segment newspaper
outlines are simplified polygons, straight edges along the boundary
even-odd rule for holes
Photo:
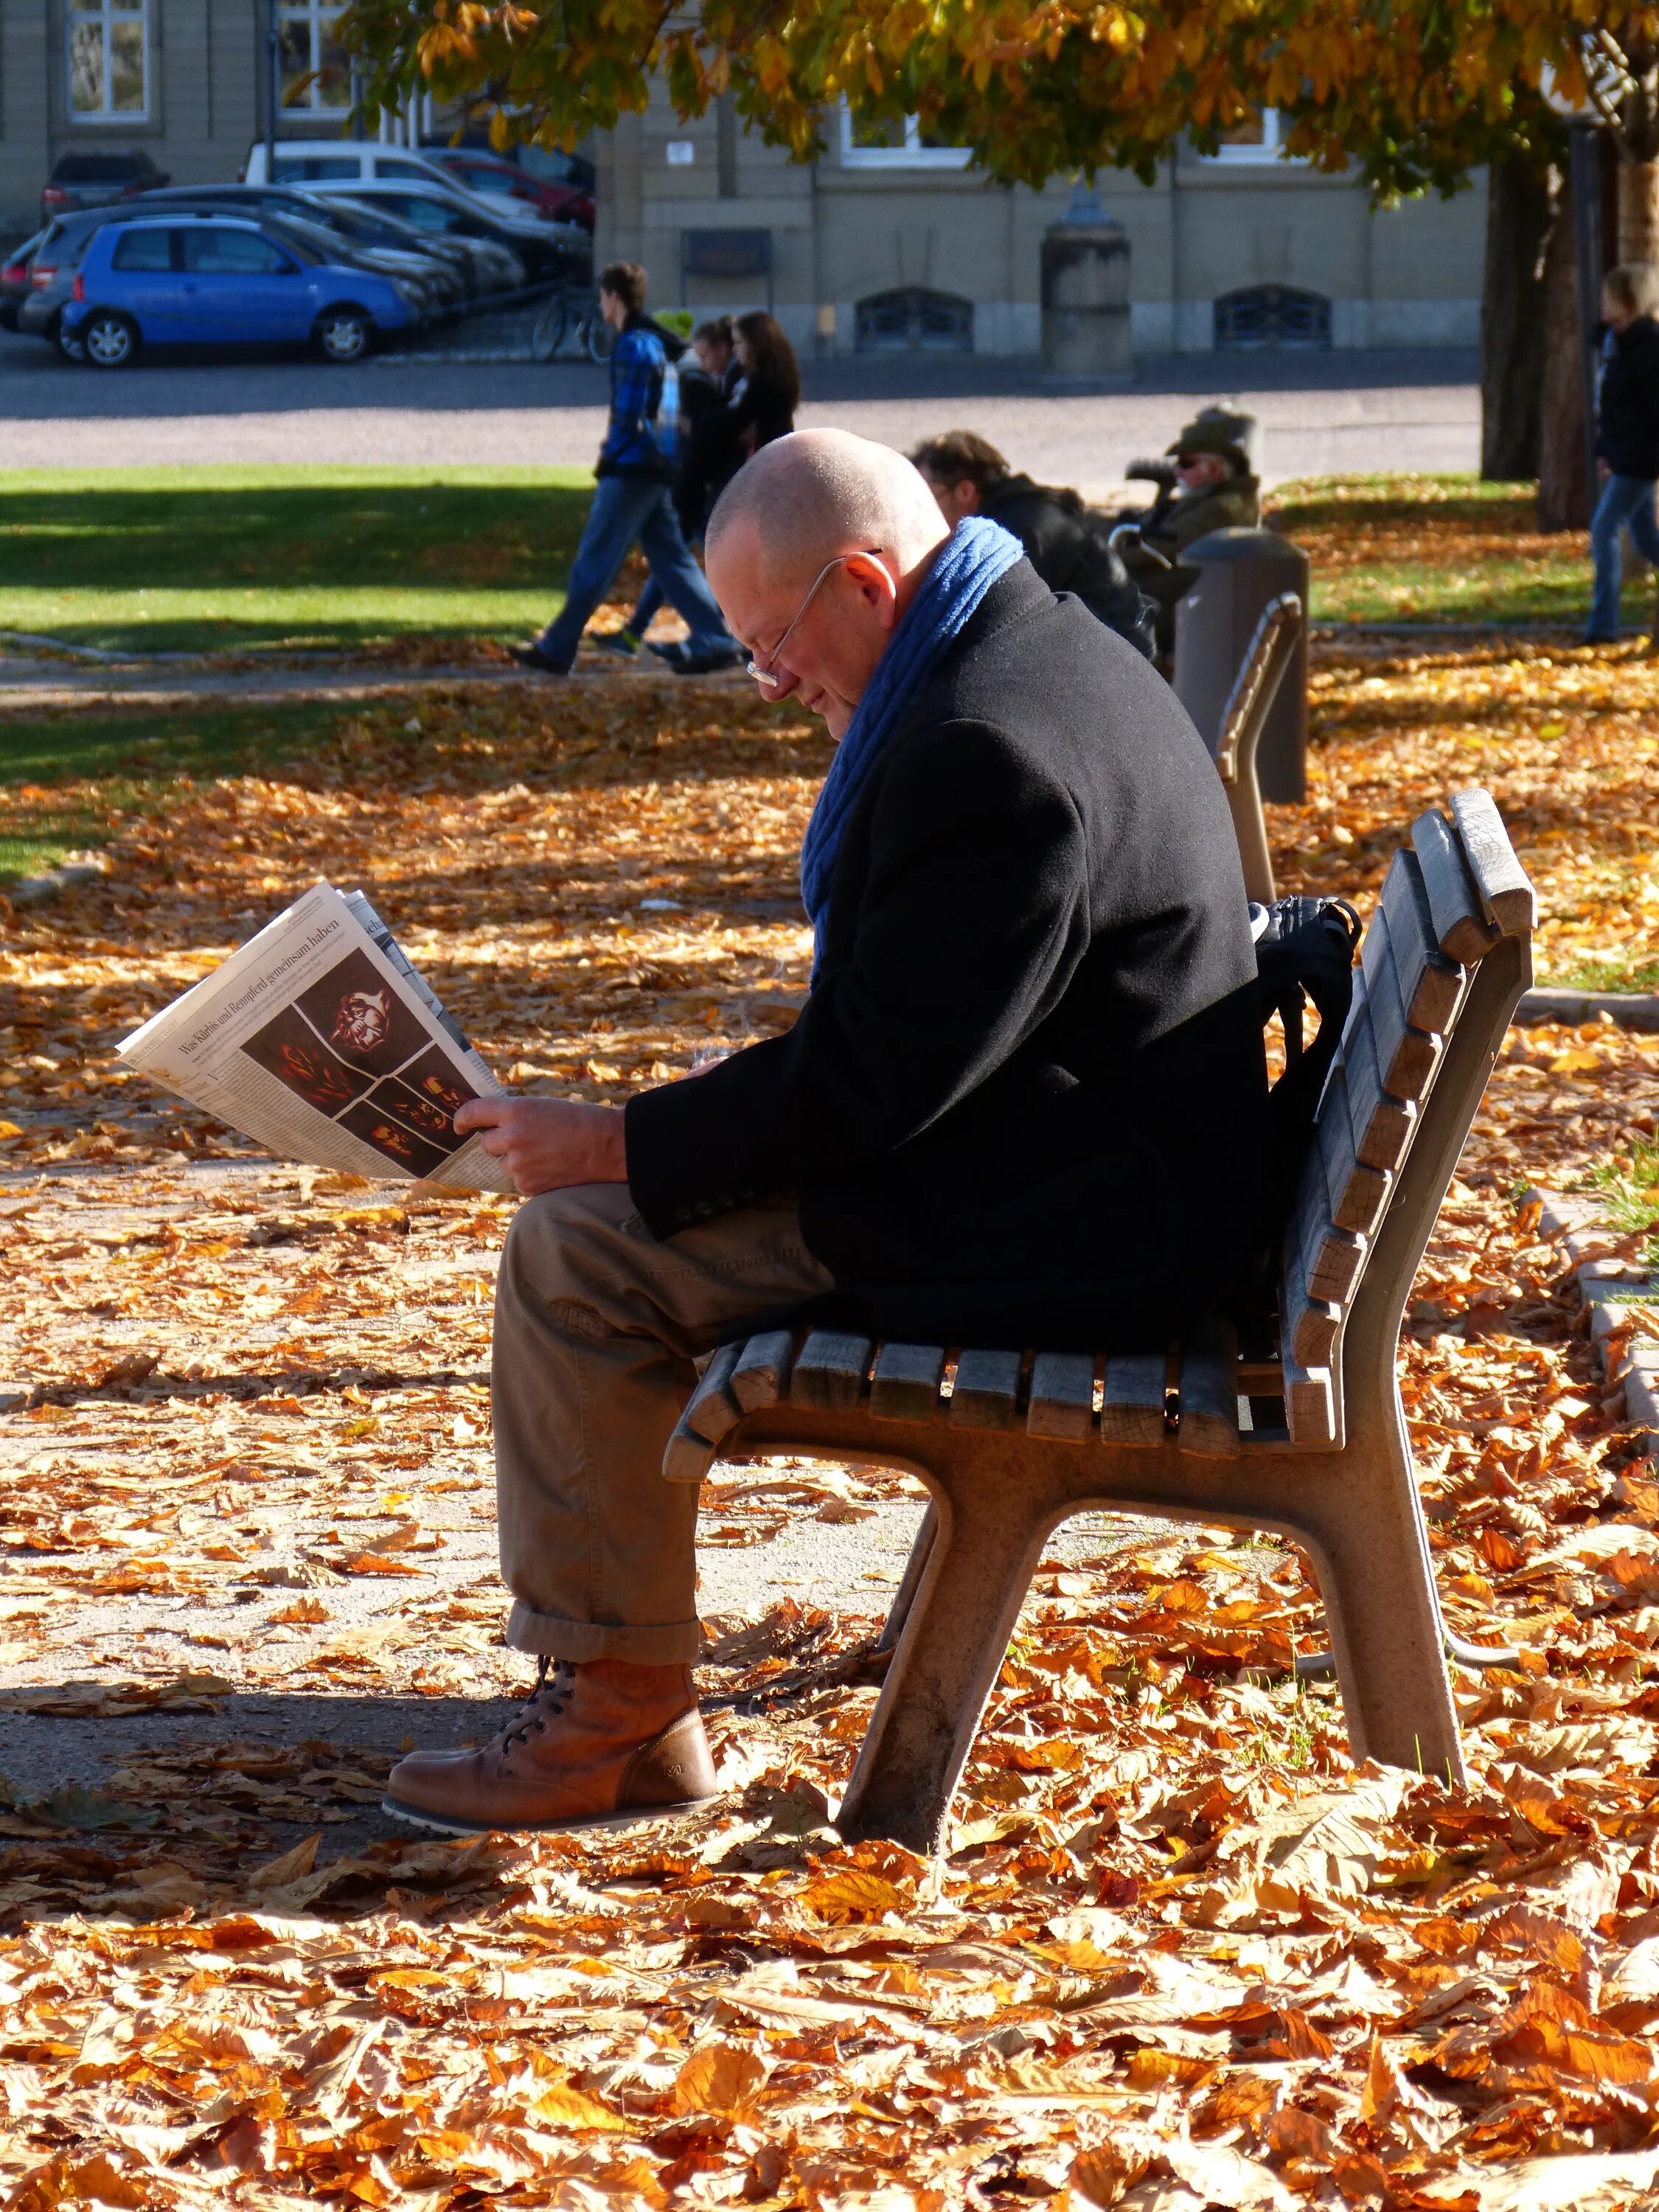
[[[466,1099],[503,1095],[501,1087],[361,890],[343,893],[320,881],[200,982],[123,1041],[118,1050],[128,1063],[285,1158],[373,1178],[426,1178],[455,1186],[512,1194],[515,1187],[504,1166],[483,1150],[478,1136],[459,1136],[453,1116]]]

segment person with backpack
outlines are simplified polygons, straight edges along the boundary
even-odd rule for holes
[[[512,658],[525,669],[555,677],[569,673],[586,623],[608,591],[630,548],[637,542],[666,597],[685,619],[691,633],[688,648],[675,665],[681,673],[697,674],[735,665],[743,657],[685,541],[672,497],[675,467],[660,420],[668,356],[662,333],[644,312],[647,276],[638,264],[620,261],[607,267],[598,280],[601,313],[618,337],[611,361],[611,410],[596,471],[599,481],[573,565],[564,608],[535,641],[512,648]]]
[[[1073,592],[1095,617],[1149,659],[1153,653],[1153,603],[1139,590],[1109,540],[1110,520],[1091,511],[1075,491],[1040,485],[1027,476],[1015,473],[1004,456],[984,438],[969,430],[953,430],[921,443],[908,456],[927,483],[948,524],[975,513],[998,523],[1018,539],[1034,569],[1052,592]]]
[[[673,500],[687,545],[700,546],[708,515],[720,492],[745,457],[731,429],[726,410],[741,376],[732,319],[723,315],[701,324],[692,333],[690,346],[696,366],[681,362],[678,381],[678,420]],[[618,659],[634,659],[656,613],[665,602],[665,593],[653,574],[623,628],[593,641],[598,649]]]
[[[1659,480],[1659,276],[1650,264],[1636,262],[1618,265],[1603,279],[1601,363],[1597,387],[1596,453],[1601,490],[1590,526],[1595,587],[1584,638],[1587,644],[1616,643],[1620,629],[1621,532],[1627,527],[1637,550],[1659,569],[1659,525],[1655,510],[1656,480]],[[1656,617],[1653,636],[1659,650],[1659,620]]]

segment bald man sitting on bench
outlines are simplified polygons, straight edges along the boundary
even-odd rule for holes
[[[696,1604],[696,1494],[663,1480],[660,1462],[702,1356],[760,1316],[794,1316],[922,1343],[1161,1349],[1193,1314],[1224,1304],[1253,1265],[1267,1090],[1247,902],[1223,790],[1195,731],[1161,678],[1073,597],[1053,595],[998,525],[971,516],[949,530],[922,477],[894,451],[836,431],[808,431],[769,444],[742,468],[714,510],[707,540],[709,580],[763,694],[820,714],[838,747],[802,847],[802,891],[817,939],[811,994],[793,1029],[617,1107],[543,1099],[477,1101],[461,1110],[525,1193],[499,1270],[493,1379],[501,1565],[514,1600],[507,1641],[540,1659],[539,1685],[515,1723],[479,1749],[406,1756],[390,1778],[386,1810],[447,1832],[560,1829],[694,1807],[716,1789],[690,1670],[702,1643]]]

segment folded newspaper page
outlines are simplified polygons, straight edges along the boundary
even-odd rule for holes
[[[374,1178],[409,1177],[511,1194],[515,1188],[505,1167],[484,1151],[478,1137],[458,1135],[453,1116],[465,1101],[503,1091],[361,890],[344,894],[319,882],[207,977],[123,1041],[118,1052],[128,1063],[287,1159]]]

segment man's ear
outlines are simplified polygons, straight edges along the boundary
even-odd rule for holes
[[[875,611],[883,629],[892,629],[897,618],[897,591],[895,579],[885,562],[877,557],[860,555],[847,562],[848,573],[863,597]]]

